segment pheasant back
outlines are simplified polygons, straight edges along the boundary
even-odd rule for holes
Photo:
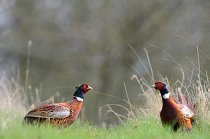
[[[82,107],[82,103],[81,101],[73,100],[71,102],[63,103],[51,104],[38,107],[33,110],[29,111],[27,115],[24,118],[24,120],[28,123],[37,123],[41,124],[41,123],[54,125],[57,126],[67,126],[72,124],[77,118]]]

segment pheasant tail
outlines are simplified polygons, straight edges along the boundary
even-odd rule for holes
[[[197,112],[197,104],[196,103],[194,104],[186,98],[183,94],[180,87],[179,89],[178,87],[178,100],[181,104],[185,105],[189,108],[196,114]]]

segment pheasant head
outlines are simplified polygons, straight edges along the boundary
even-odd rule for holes
[[[75,99],[80,100],[82,101],[84,99],[83,95],[85,94],[90,90],[92,90],[92,87],[85,83],[82,84],[76,87],[76,90],[73,96],[73,98],[77,98]]]
[[[170,95],[169,90],[166,84],[165,84],[161,82],[156,82],[151,86],[153,87],[157,90],[160,91],[162,97],[165,99],[169,98]]]

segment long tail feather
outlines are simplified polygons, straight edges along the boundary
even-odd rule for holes
[[[196,114],[197,112],[197,104],[193,104],[192,102],[188,101],[188,100],[183,94],[180,87],[179,89],[178,87],[178,100],[181,104],[185,105],[189,108]]]

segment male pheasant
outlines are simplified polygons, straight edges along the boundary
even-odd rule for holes
[[[162,104],[163,102],[161,113],[160,111],[160,116],[162,124],[164,125],[168,125],[172,126],[173,130],[176,131],[180,128],[189,131],[192,129],[192,124],[195,119],[193,110],[191,109],[187,106],[186,105],[177,103],[170,95],[170,93],[166,85],[167,84],[165,84],[161,82],[155,82],[153,86],[156,90],[159,90],[162,98]]]
[[[82,107],[83,101],[83,95],[87,92],[92,89],[88,84],[82,84],[78,86],[77,85],[76,90],[73,96],[73,100],[68,102],[61,103],[57,103],[44,105],[39,106],[32,110],[28,112],[24,118],[24,121],[28,123],[40,123],[38,124],[44,123],[57,126],[63,126],[65,127],[71,125],[77,118],[79,114]]]

